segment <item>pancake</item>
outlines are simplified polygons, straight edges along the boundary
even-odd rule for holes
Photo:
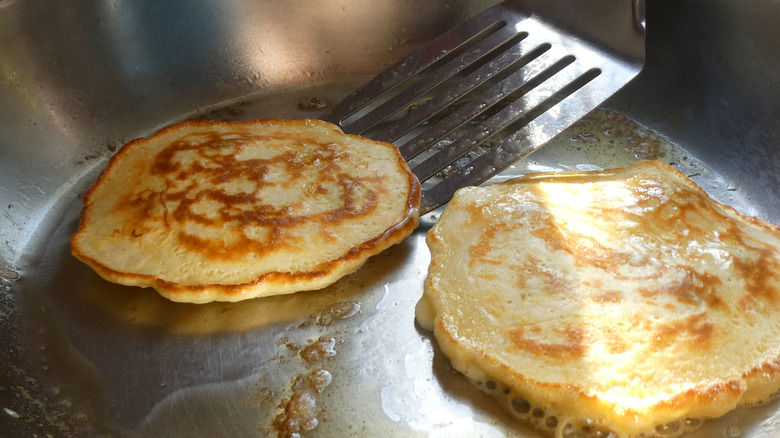
[[[137,139],[123,146],[111,159],[107,168],[83,197],[84,205],[78,230],[71,238],[72,253],[109,281],[131,286],[152,287],[170,300],[188,302],[230,301],[323,288],[359,268],[368,258],[405,239],[418,225],[419,183],[393,145],[343,133],[338,127],[322,120],[261,120],[249,122],[221,122],[189,121],[166,128],[149,138]]]
[[[496,396],[511,413],[540,430],[558,436],[677,436],[700,425],[704,419],[719,417],[740,406],[763,402],[780,387],[780,227],[747,217],[715,201],[681,173],[667,165],[650,161],[617,170],[534,174],[484,188],[469,187],[459,190],[427,236],[432,258],[423,296],[416,307],[419,324],[433,332],[438,343],[455,368],[484,390]]]

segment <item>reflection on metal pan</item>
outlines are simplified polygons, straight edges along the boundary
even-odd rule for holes
[[[0,188],[0,327],[3,333],[0,355],[0,428],[10,436],[254,436],[273,435],[291,424],[282,413],[297,400],[310,410],[297,423],[305,436],[539,436],[513,420],[451,368],[429,335],[415,324],[413,309],[421,294],[429,256],[423,237],[439,211],[424,216],[420,229],[404,242],[369,261],[365,268],[321,291],[239,303],[200,306],[170,303],[150,291],[109,285],[69,255],[68,240],[78,221],[81,195],[97,176],[111,154],[124,142],[185,118],[316,117],[381,69],[492,2],[417,1],[359,2],[240,1],[197,5],[182,2],[148,5],[125,2],[60,2],[56,8],[41,0],[22,1],[0,1]],[[720,0],[681,2],[647,2],[647,65],[639,77],[592,114],[498,178],[541,170],[608,168],[651,155],[676,165],[720,201],[780,225],[780,102],[780,59],[776,57],[778,2]],[[762,406],[742,409],[708,423],[690,437],[728,436],[777,437],[780,408],[776,399]]]

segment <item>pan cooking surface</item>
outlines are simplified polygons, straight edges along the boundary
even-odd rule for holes
[[[415,325],[414,307],[421,294],[429,257],[423,237],[440,212],[426,214],[419,229],[404,242],[375,257],[354,274],[321,291],[232,303],[193,305],[170,303],[153,291],[109,284],[70,255],[67,241],[76,228],[83,195],[120,144],[186,118],[238,119],[316,117],[391,62],[495,1],[387,1],[365,6],[365,2],[234,1],[183,7],[183,2],[61,2],[56,9],[42,0],[0,1],[0,186],[0,364],[0,435],[137,437],[274,436],[300,431],[306,436],[429,436],[538,437],[496,407],[496,403],[452,370],[430,335]],[[495,180],[531,172],[624,166],[640,158],[656,158],[673,164],[716,198],[742,212],[780,225],[780,115],[779,1],[711,0],[682,2],[647,1],[646,68],[603,107]],[[763,406],[740,409],[686,436],[767,438],[780,436],[780,403],[776,397]]]
[[[169,302],[151,290],[114,285],[103,280],[69,254],[68,240],[78,224],[81,196],[105,165],[105,158],[64,193],[46,229],[39,234],[35,272],[2,271],[4,285],[18,290],[19,317],[29,318],[36,329],[14,332],[18,355],[28,367],[10,371],[16,381],[35,380],[37,392],[4,400],[5,417],[17,422],[44,421],[43,428],[56,435],[157,436],[261,436],[305,431],[307,436],[539,436],[507,416],[497,405],[452,370],[431,336],[414,322],[414,307],[421,294],[429,257],[423,235],[440,214],[437,210],[424,217],[420,229],[404,242],[371,259],[363,268],[324,290],[242,302],[194,305]],[[680,147],[618,113],[599,109],[554,139],[549,145],[495,178],[494,182],[530,172],[557,170],[590,170],[627,165],[639,159],[657,159],[673,164],[716,197],[745,213],[753,212],[749,197]],[[194,118],[231,119],[315,117],[361,82],[362,78],[350,81],[284,90],[219,104],[190,116]],[[690,437],[729,436],[772,436],[778,401],[773,401],[762,407],[742,409],[706,425]]]

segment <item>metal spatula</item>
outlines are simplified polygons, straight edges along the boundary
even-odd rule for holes
[[[380,74],[345,99],[323,118],[340,126],[344,131],[395,143],[422,183],[421,213],[425,213],[445,204],[459,187],[479,184],[532,152],[593,109],[634,77],[641,70],[644,60],[644,21],[641,0],[509,0],[495,6],[448,32]]]

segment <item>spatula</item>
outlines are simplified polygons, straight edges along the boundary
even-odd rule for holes
[[[394,143],[422,183],[421,213],[426,213],[446,203],[458,188],[482,183],[532,152],[596,107],[637,75],[644,63],[644,13],[642,0],[508,0],[492,7],[463,23],[384,71],[347,97],[322,118],[340,126],[344,131]]]

